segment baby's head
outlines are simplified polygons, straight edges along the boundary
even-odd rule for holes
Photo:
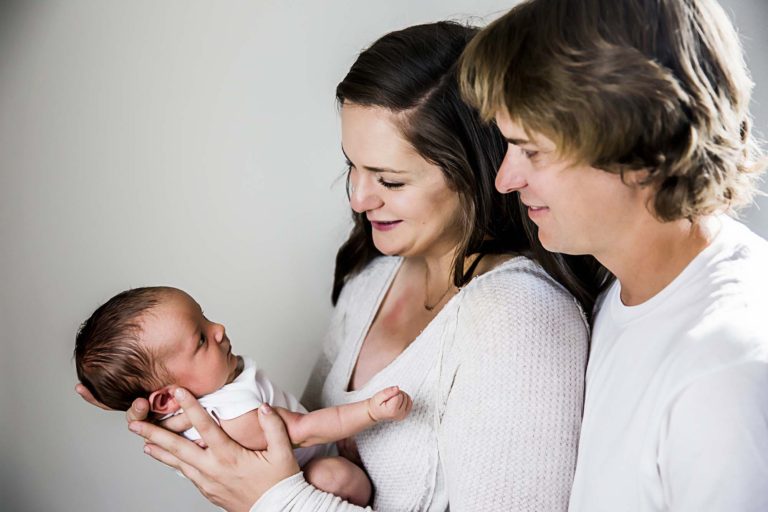
[[[231,346],[223,325],[211,322],[204,315],[199,305],[186,292],[170,287],[147,287],[123,291],[98,308],[81,326],[76,338],[75,359],[78,378],[98,400],[113,409],[126,410],[137,397],[149,398],[151,412],[164,415],[176,411],[179,407],[171,392],[173,386],[182,386],[198,397],[212,392],[235,379],[242,367],[239,358],[231,353]]]

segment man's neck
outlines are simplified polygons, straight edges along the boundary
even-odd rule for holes
[[[693,222],[682,220],[662,223],[652,217],[628,233],[604,254],[594,256],[615,275],[621,285],[621,301],[628,306],[638,305],[653,297],[679,276],[689,263],[709,245],[720,230],[721,222],[716,216],[708,216]]]

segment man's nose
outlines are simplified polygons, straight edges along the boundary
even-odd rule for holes
[[[527,186],[527,172],[530,162],[522,153],[518,147],[510,145],[501,164],[496,176],[495,183],[497,191],[503,194],[514,192],[519,190]]]

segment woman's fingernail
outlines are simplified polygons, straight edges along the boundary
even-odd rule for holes
[[[128,427],[130,431],[131,431],[138,434],[141,430],[141,426],[140,424],[136,422],[131,422]]]
[[[151,451],[149,446],[145,445],[143,449],[143,452],[146,454],[151,454]]]
[[[264,414],[270,414],[272,413],[272,409],[269,405],[269,404],[264,403],[260,408],[260,411]]]
[[[174,393],[175,398],[181,400],[185,398],[186,398],[186,394],[185,390],[181,388],[177,388]]]

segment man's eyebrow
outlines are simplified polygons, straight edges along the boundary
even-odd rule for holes
[[[505,137],[505,140],[510,144],[518,146],[526,144],[530,144],[533,143],[529,140],[525,139],[509,138]]]
[[[381,173],[385,172],[388,173],[401,174],[409,172],[407,171],[381,167],[361,166],[367,170],[376,173]],[[342,145],[341,150],[348,163],[351,165],[353,165],[350,159],[344,150]]]

